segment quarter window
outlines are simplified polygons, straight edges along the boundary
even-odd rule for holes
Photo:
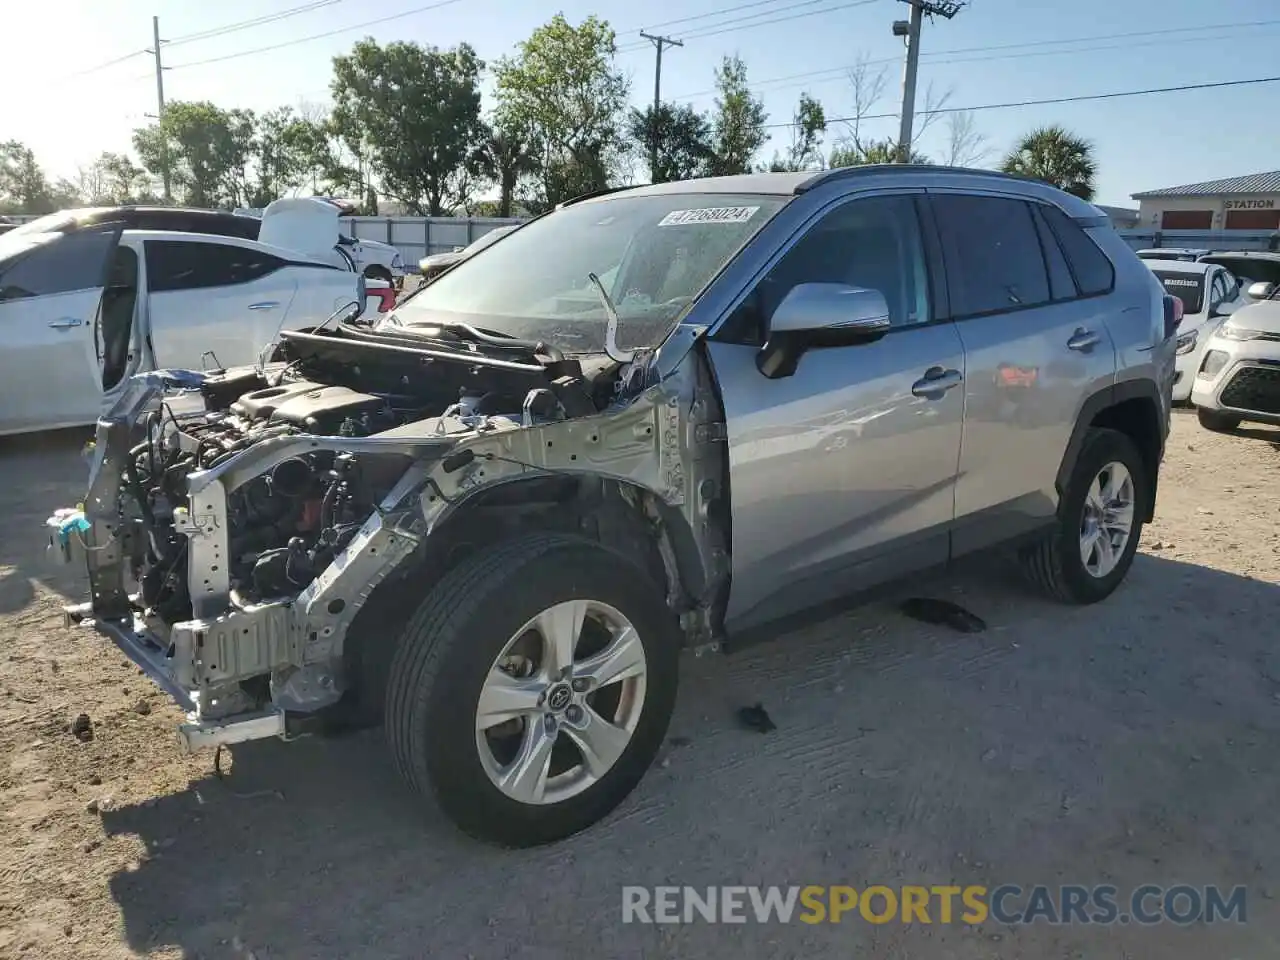
[[[146,256],[149,289],[153,292],[161,292],[216,287],[247,283],[265,276],[286,265],[286,261],[269,254],[228,244],[174,241],[147,241]]]
[[[1080,295],[1064,254],[1056,238],[1043,218],[1040,205],[1036,204],[1031,207],[1037,230],[1048,270],[1052,298],[1056,301],[1070,300]]]
[[[1114,267],[1107,257],[1082,228],[1058,208],[1047,205],[1039,205],[1040,212],[1053,231],[1062,247],[1082,296],[1088,296],[1106,293],[1113,289],[1115,276]]]
[[[942,194],[934,197],[933,202],[944,249],[953,314],[958,317],[993,313],[1036,306],[1050,302],[1049,277],[1029,205],[1023,201],[996,197]]]
[[[884,295],[893,326],[906,326],[930,320],[927,271],[917,211],[911,196],[890,196],[851,201],[826,214],[799,239],[728,318],[717,339],[756,344],[765,340],[771,316],[788,292],[801,283],[838,283],[875,290]]]

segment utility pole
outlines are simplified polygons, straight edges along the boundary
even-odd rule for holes
[[[903,80],[903,96],[900,117],[900,132],[898,142],[898,163],[908,163],[912,153],[912,143],[921,30],[924,16],[941,16],[949,20],[965,5],[966,0],[900,0],[910,5],[909,21],[895,21],[893,25],[893,35],[905,37],[906,53]]]
[[[162,123],[165,105],[163,81],[163,69],[161,51],[161,43],[158,16],[153,16],[153,48],[150,52],[154,54],[156,77],[158,111],[156,117],[158,121]],[[160,139],[163,191],[165,203],[171,203],[171,182],[167,143],[162,133]]]
[[[640,35],[655,45],[656,53],[653,111],[651,117],[651,141],[650,150],[651,180],[656,180],[660,132],[658,127],[659,113],[661,105],[661,79],[662,55],[665,46],[683,47],[683,42],[664,36],[651,35],[641,31]]]

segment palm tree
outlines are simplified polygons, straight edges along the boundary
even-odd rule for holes
[[[1005,172],[1041,180],[1085,200],[1091,200],[1095,194],[1096,163],[1093,157],[1093,147],[1090,142],[1072,134],[1061,126],[1053,125],[1036,129],[1023,137],[1012,152],[1002,161],[1001,169]]]
[[[500,193],[498,217],[511,217],[515,191],[520,178],[526,174],[535,173],[539,168],[533,138],[514,128],[495,125],[490,130],[480,148],[479,164],[481,169],[498,182]]]

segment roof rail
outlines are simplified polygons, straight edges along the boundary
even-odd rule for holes
[[[810,178],[799,184],[794,190],[798,194],[806,192],[826,183],[854,176],[865,176],[886,175],[905,171],[924,172],[939,172],[960,174],[1021,182],[1042,182],[1029,177],[992,170],[929,164],[908,164],[890,163],[888,164],[871,164],[838,168],[817,172]]]
[[[622,186],[608,187],[582,194],[556,204],[554,209],[561,209],[591,199],[631,189],[636,185],[624,185]]]

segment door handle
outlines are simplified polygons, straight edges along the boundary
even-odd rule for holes
[[[64,318],[48,322],[48,326],[55,329],[66,329],[78,327],[83,325],[83,320],[76,318]]]
[[[918,397],[935,398],[940,397],[948,391],[961,384],[963,380],[962,374],[957,370],[938,367],[931,367],[925,374],[923,378],[915,382],[912,386],[912,394]]]
[[[1082,328],[1077,328],[1067,343],[1068,348],[1076,351],[1087,352],[1100,342],[1101,338],[1095,332]]]
[[[250,304],[248,308],[250,310],[268,310],[273,309],[279,306],[278,301],[266,301]]]

